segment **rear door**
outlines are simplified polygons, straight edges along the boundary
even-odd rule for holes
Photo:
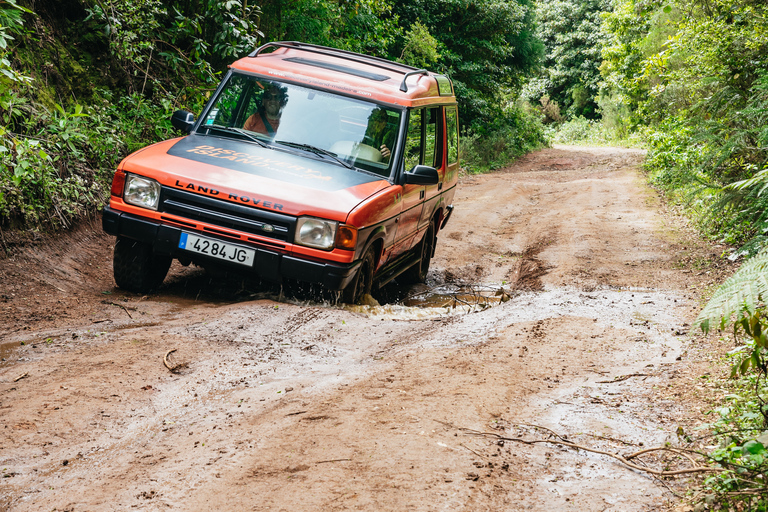
[[[402,203],[401,213],[397,221],[395,250],[397,254],[401,254],[412,247],[421,217],[426,193],[426,187],[422,185],[403,184],[400,199]],[[423,119],[425,115],[425,109],[414,109],[409,111],[403,160],[404,164],[403,172],[408,172],[423,161],[424,139]]]

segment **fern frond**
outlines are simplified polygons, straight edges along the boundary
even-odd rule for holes
[[[757,194],[759,197],[768,185],[768,168],[767,168],[760,171],[750,178],[745,180],[734,182],[724,187],[724,189],[739,190],[739,191],[752,188],[758,185],[762,185],[762,187]]]
[[[708,332],[715,322],[720,324],[721,329],[731,322],[731,316],[735,313],[746,312],[753,314],[757,306],[764,298],[768,298],[768,251],[764,251],[749,260],[740,267],[738,271],[721,285],[701,312],[695,322],[704,332]]]

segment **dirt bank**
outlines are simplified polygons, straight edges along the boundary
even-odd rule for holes
[[[682,484],[654,479],[607,458],[545,444],[530,445],[491,437],[546,439],[551,431],[597,448],[626,452],[671,441],[701,422],[710,391],[701,375],[719,370],[709,363],[713,347],[687,334],[698,307],[699,294],[729,271],[717,257],[722,249],[697,242],[661,205],[655,193],[644,186],[638,168],[643,154],[631,149],[558,147],[531,154],[503,172],[461,179],[454,216],[440,236],[427,287],[385,290],[379,307],[346,307],[281,295],[282,290],[210,277],[198,269],[175,266],[160,293],[142,297],[116,290],[111,277],[111,243],[95,224],[55,240],[41,239],[0,262],[0,507],[12,510],[387,510],[603,510],[620,511],[665,510],[679,502],[672,492]]]

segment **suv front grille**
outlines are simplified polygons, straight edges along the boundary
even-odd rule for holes
[[[286,242],[292,239],[296,223],[296,219],[292,216],[276,213],[187,192],[167,187],[162,187],[159,211],[221,227],[233,229]]]

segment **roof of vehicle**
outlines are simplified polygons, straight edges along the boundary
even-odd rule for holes
[[[232,63],[231,68],[315,87],[336,90],[343,93],[367,98],[376,101],[398,105],[411,106],[439,103],[456,103],[452,84],[447,77],[381,58],[317,45],[289,41],[266,43],[246,57]]]

